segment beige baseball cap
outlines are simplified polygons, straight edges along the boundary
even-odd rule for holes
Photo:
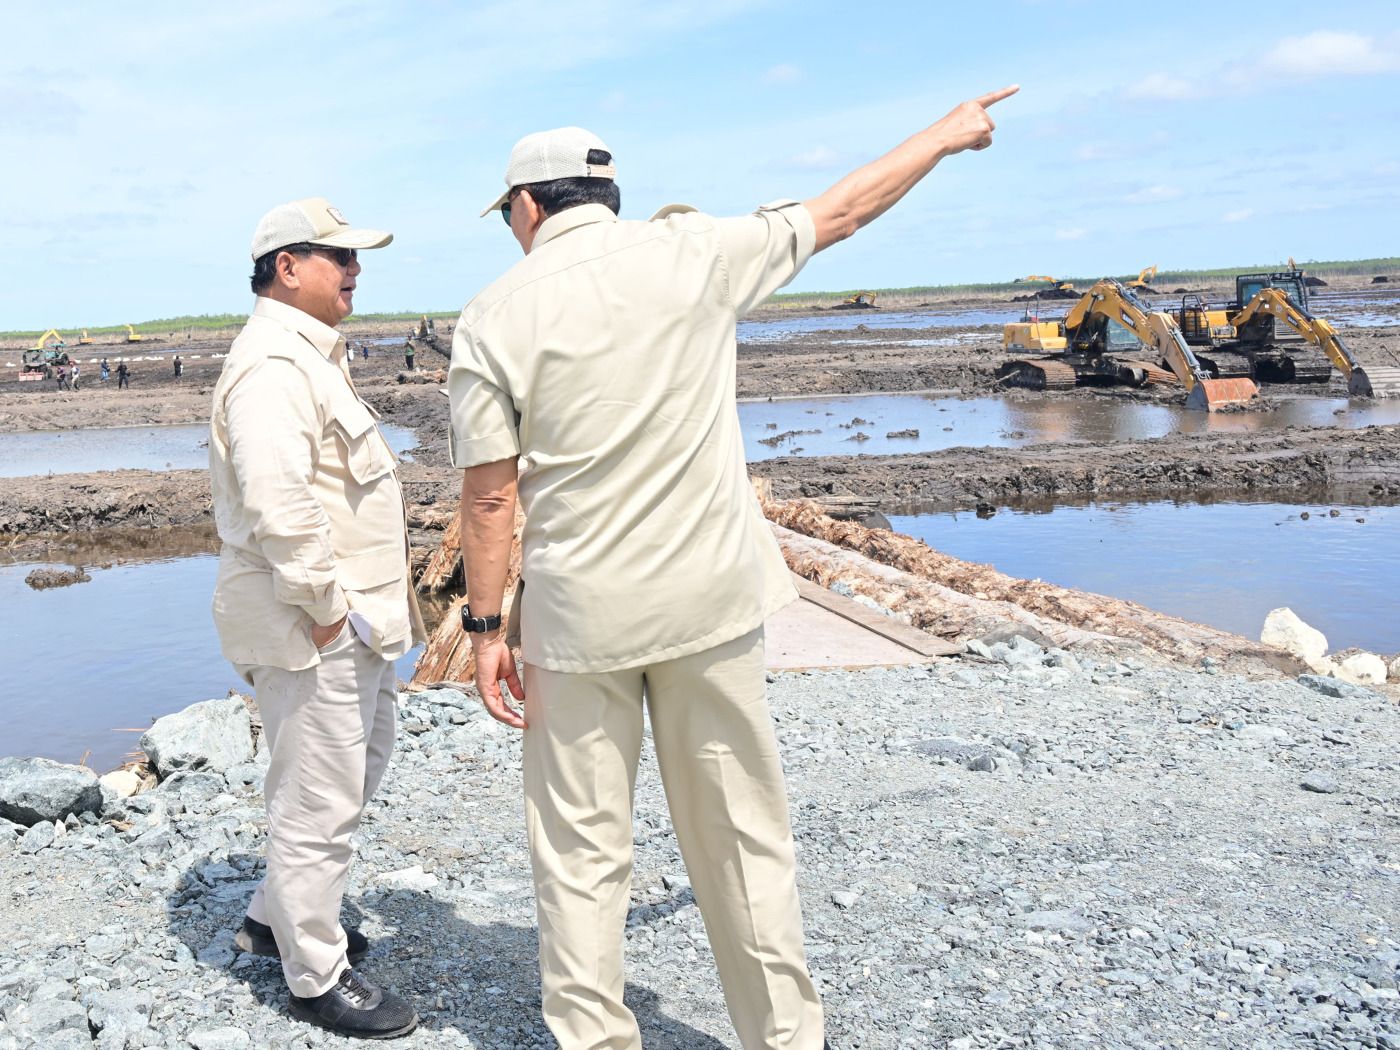
[[[255,261],[269,252],[292,244],[303,243],[355,249],[382,248],[392,242],[392,234],[384,231],[351,227],[340,211],[322,197],[312,197],[280,205],[263,216],[256,226],[250,253]]]
[[[526,135],[513,146],[505,178],[506,190],[482,212],[483,216],[500,209],[506,202],[511,190],[517,186],[566,178],[587,177],[616,179],[615,165],[590,165],[587,161],[588,152],[595,149],[611,153],[601,139],[585,129],[577,127],[566,127]]]

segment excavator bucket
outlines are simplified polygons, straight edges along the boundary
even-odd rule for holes
[[[1259,397],[1259,392],[1255,383],[1249,378],[1234,378],[1230,379],[1207,379],[1198,381],[1188,395],[1186,405],[1188,409],[1208,411],[1214,411],[1228,406],[1247,405]]]
[[[1389,367],[1385,366],[1369,367],[1359,365],[1352,370],[1348,385],[1350,395],[1355,397],[1376,398],[1400,398],[1400,367]]]

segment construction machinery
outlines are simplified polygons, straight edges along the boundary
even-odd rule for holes
[[[127,324],[125,326],[127,330],[126,342],[130,343],[141,342],[145,339],[144,335],[135,331],[133,325]]]
[[[1187,408],[1211,411],[1230,405],[1245,405],[1257,398],[1258,389],[1250,378],[1215,379],[1197,358],[1170,313],[1154,310],[1120,281],[1105,277],[1084,293],[1063,321],[1042,321],[1029,317],[1004,329],[1004,347],[1009,350],[1039,350],[1044,356],[1013,359],[1000,365],[995,373],[999,384],[1040,390],[1070,389],[1078,385],[1183,385],[1187,390]],[[1145,347],[1151,350],[1152,361],[1139,357]]]
[[[1234,301],[1222,304],[1207,304],[1194,294],[1183,295],[1176,317],[1184,337],[1207,369],[1218,376],[1249,376],[1263,383],[1328,383],[1334,366],[1347,380],[1351,397],[1400,397],[1400,367],[1363,367],[1329,322],[1310,313],[1308,285],[1302,270],[1295,266],[1285,271],[1237,275]]]
[[[57,330],[51,329],[40,336],[32,348],[39,351],[50,349],[52,339],[52,346],[61,349],[66,345],[62,336]]]
[[[1044,275],[1030,275],[1025,277],[1017,278],[1014,283],[1049,283],[1055,292],[1060,294],[1077,292],[1071,281],[1060,280],[1052,276]]]
[[[1151,282],[1156,276],[1158,272],[1158,268],[1155,264],[1140,270],[1138,277],[1125,283],[1125,286],[1132,289],[1140,289],[1151,290]]]
[[[81,345],[90,345],[94,343],[94,339],[89,335],[88,330],[83,329],[77,343]]]

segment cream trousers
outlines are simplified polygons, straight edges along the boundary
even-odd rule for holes
[[[351,837],[387,766],[395,738],[397,699],[395,666],[360,641],[347,623],[338,637],[322,651],[319,665],[294,672],[275,667],[236,665],[254,686],[272,759],[263,785],[268,819],[266,873],[248,908],[249,917],[271,926],[281,954],[285,978],[293,995],[316,996],[329,989],[348,964],[340,911],[352,850]]]
[[[823,1012],[806,964],[785,788],[766,700],[762,628],[710,650],[649,666],[600,674],[560,673],[526,665],[524,768],[527,823],[537,898],[544,1019],[564,1050],[636,1050],[642,1046],[635,1018],[623,1002],[623,934],[629,903],[632,862],[632,798],[642,739],[645,704],[674,828],[716,960],[731,1020],[745,1050],[819,1050],[823,1043]]]

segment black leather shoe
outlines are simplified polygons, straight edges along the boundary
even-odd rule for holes
[[[297,1019],[315,1024],[347,1037],[378,1039],[389,1039],[407,1035],[417,1027],[418,1019],[415,1009],[405,1000],[383,990],[350,968],[346,968],[331,989],[316,997],[290,996],[289,1007],[291,1015]]]
[[[234,937],[234,946],[238,951],[273,958],[280,958],[280,952],[271,927],[245,916],[243,926]],[[357,930],[350,929],[345,931],[347,940],[347,958],[352,964],[360,961],[368,954],[369,946],[367,938]]]

